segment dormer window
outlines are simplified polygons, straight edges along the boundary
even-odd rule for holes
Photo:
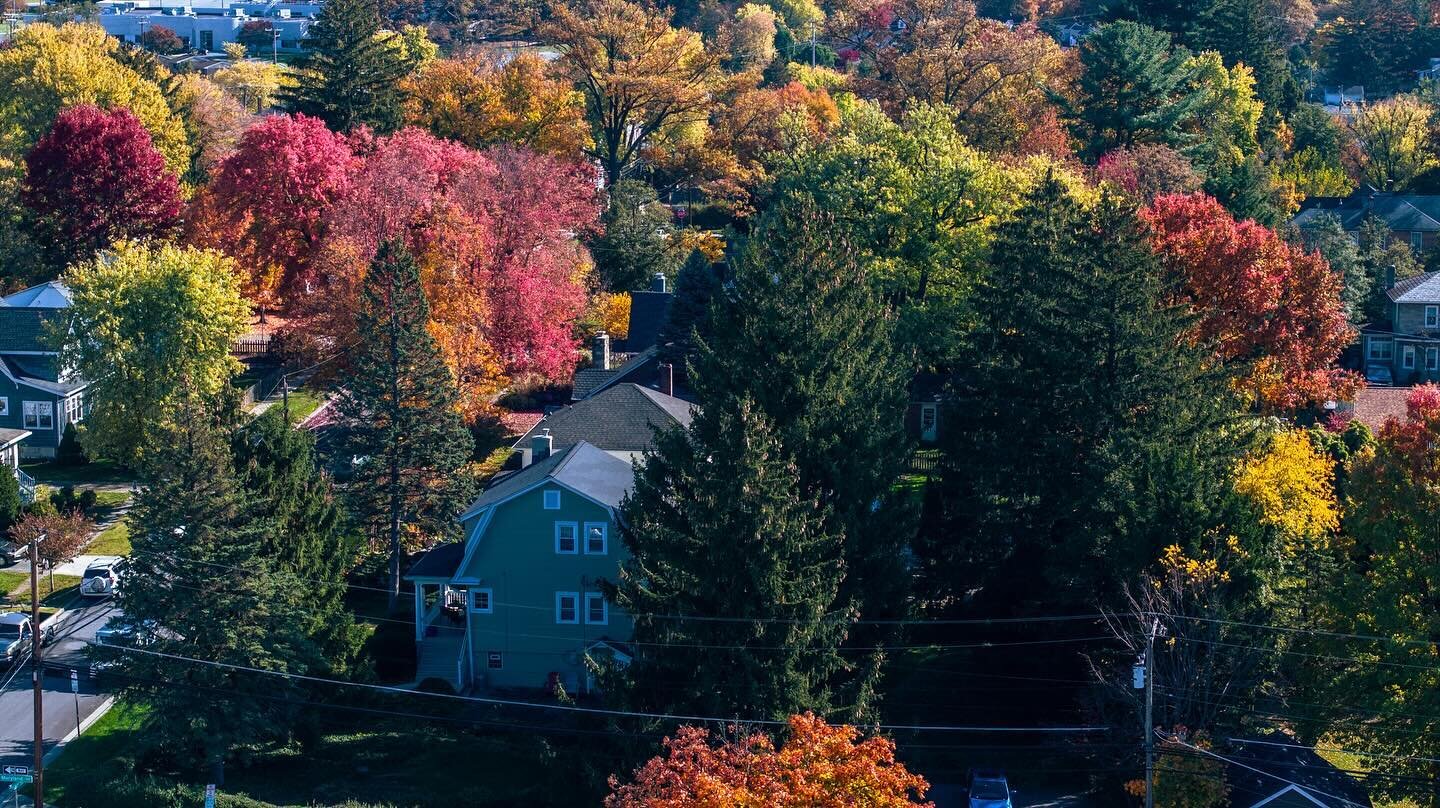
[[[1426,305],[1424,312],[1424,324],[1426,328],[1435,328],[1440,327],[1440,305]]]
[[[560,500],[561,492],[558,490],[545,490],[543,493],[543,507],[547,510],[560,510]]]

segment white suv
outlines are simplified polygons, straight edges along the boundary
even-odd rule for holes
[[[98,558],[92,561],[84,571],[80,587],[80,594],[85,597],[100,598],[108,597],[114,594],[124,573],[127,563],[124,558],[116,556]]]

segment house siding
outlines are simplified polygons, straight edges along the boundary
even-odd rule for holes
[[[4,399],[5,407],[0,416],[0,428],[29,429],[33,434],[20,445],[20,456],[25,459],[50,458],[54,457],[67,423],[65,413],[65,397],[13,382],[8,377],[0,376],[0,399]],[[24,423],[24,402],[50,403],[53,414],[52,426],[47,429],[36,424],[28,425]]]
[[[599,593],[601,580],[615,581],[623,552],[618,532],[607,508],[550,482],[497,506],[468,564],[457,573],[457,580],[479,579],[465,586],[492,590],[493,613],[468,611],[475,684],[494,689],[544,689],[554,673],[570,694],[587,691],[583,650],[598,639],[629,640],[632,622],[611,606],[606,625],[586,624],[584,593]],[[555,522],[575,522],[582,534],[586,522],[606,524],[607,552],[603,555],[584,554],[584,535],[579,535],[580,551],[574,555],[555,553]],[[559,624],[556,620],[556,595],[559,591],[579,593],[577,624]],[[546,490],[560,490],[560,510],[545,510],[542,501]],[[491,651],[501,653],[501,668],[492,670],[488,664]],[[483,514],[466,524],[468,535]]]

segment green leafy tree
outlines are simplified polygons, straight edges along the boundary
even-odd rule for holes
[[[89,410],[84,438],[90,453],[133,465],[160,445],[179,405],[193,395],[209,399],[228,389],[241,364],[230,354],[233,343],[247,328],[251,308],[241,295],[235,262],[217,252],[180,246],[126,243],[91,262],[72,266],[63,277],[74,299],[67,322],[54,324],[51,336],[60,346],[64,363],[89,382],[86,394]]]
[[[356,318],[357,345],[352,350],[335,404],[338,419],[347,428],[347,452],[358,459],[355,479],[349,488],[355,513],[371,542],[390,553],[390,604],[393,612],[399,592],[401,555],[406,547],[417,547],[455,532],[455,517],[474,489],[464,467],[473,452],[473,440],[459,413],[457,385],[429,329],[430,311],[414,257],[397,242],[384,242],[365,277]]]
[[[17,475],[10,473],[0,473],[0,530],[7,534],[12,526],[19,520],[23,510],[23,506],[20,495]]]
[[[1132,208],[1107,194],[1092,211],[1084,209],[1053,179],[1035,190],[1022,210],[999,230],[988,276],[977,297],[978,326],[971,338],[971,360],[956,373],[946,414],[944,483],[948,531],[927,538],[925,555],[940,594],[962,595],[946,586],[980,586],[983,601],[1008,608],[1071,606],[1109,599],[1159,555],[1159,549],[1197,530],[1205,511],[1218,499],[1234,454],[1221,429],[1231,415],[1226,380],[1210,368],[1205,350],[1186,337],[1186,317],[1162,304],[1161,271]]]
[[[749,401],[772,425],[781,447],[795,460],[802,497],[816,497],[826,510],[823,531],[842,541],[845,577],[835,602],[822,605],[836,614],[852,612],[864,618],[894,617],[904,608],[905,577],[900,562],[914,531],[908,501],[891,496],[891,487],[910,448],[902,423],[912,365],[893,340],[894,315],[877,297],[842,229],[811,205],[773,206],[734,260],[732,289],[713,303],[707,338],[699,341],[691,381],[703,408],[736,411],[741,401]],[[872,709],[873,669],[857,655],[837,686],[854,715],[864,715]],[[877,640],[872,632],[858,628],[848,634],[854,645]]]
[[[236,432],[231,439],[235,465],[243,490],[260,515],[269,521],[274,529],[261,537],[259,553],[273,562],[276,570],[293,576],[302,586],[300,594],[304,611],[298,616],[308,637],[315,643],[333,673],[343,673],[359,647],[359,638],[352,613],[344,607],[345,577],[357,559],[362,540],[340,503],[330,479],[317,465],[314,434],[287,424],[278,408],[273,408]]]
[[[381,18],[376,0],[336,0],[325,4],[305,38],[306,57],[298,65],[294,86],[285,91],[283,100],[291,111],[318,117],[335,131],[348,132],[363,124],[384,135],[400,127],[403,117],[399,81],[410,72],[412,65],[404,49],[393,47],[381,33]]]
[[[1082,42],[1080,53],[1082,71],[1077,83],[1077,101],[1069,105],[1076,135],[1086,141],[1092,154],[1100,155],[1116,147],[1144,143],[1176,145],[1184,142],[1183,126],[1192,119],[1203,97],[1201,88],[1194,86],[1187,50],[1172,46],[1171,35],[1138,23],[1121,21],[1101,25]]]
[[[324,668],[301,615],[303,585],[291,576],[279,574],[261,549],[274,526],[252,509],[234,471],[229,442],[205,406],[190,398],[147,462],[145,481],[131,515],[133,553],[125,583],[116,597],[127,620],[137,627],[136,650],[98,648],[101,658],[124,657],[125,674],[117,686],[124,697],[141,699],[150,706],[142,743],[187,765],[202,764],[214,783],[223,784],[225,763],[240,747],[285,738],[295,719],[299,686],[290,680],[244,669],[304,674]]]
[[[1357,235],[1363,272],[1371,279],[1372,294],[1368,297],[1364,310],[1364,319],[1368,322],[1388,322],[1394,314],[1387,293],[1393,283],[1419,275],[1423,270],[1409,245],[1395,239],[1387,223],[1377,215],[1371,214],[1362,221]]]
[[[604,232],[591,241],[590,248],[602,286],[610,291],[624,292],[648,289],[656,272],[672,278],[683,258],[676,249],[674,219],[669,209],[659,203],[656,193],[648,184],[637,180],[621,180],[610,187],[608,205],[601,217]]]
[[[1302,242],[1307,249],[1318,250],[1330,266],[1344,281],[1342,296],[1348,318],[1353,323],[1362,322],[1367,301],[1372,297],[1375,279],[1367,272],[1355,240],[1344,230],[1342,222],[1334,214],[1326,213],[1317,217],[1299,233]]]
[[[662,712],[764,716],[778,720],[801,710],[829,711],[835,704],[828,684],[846,665],[839,650],[851,615],[831,612],[844,572],[843,541],[828,530],[829,517],[815,492],[804,493],[800,473],[768,418],[748,398],[704,406],[688,429],[672,429],[658,436],[655,448],[638,467],[635,487],[623,503],[623,535],[630,557],[623,562],[615,597],[617,606],[636,616],[634,639],[646,649],[624,673],[621,699],[632,708]],[[668,620],[650,615],[723,614],[737,622]]]
[[[1282,42],[1281,20],[1274,0],[1212,0],[1198,20],[1198,29],[1192,39],[1181,39],[1198,50],[1213,50],[1221,53],[1228,68],[1243,63],[1254,71],[1257,94],[1269,108],[1284,112],[1299,97]]]

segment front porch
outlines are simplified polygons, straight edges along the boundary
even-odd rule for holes
[[[452,586],[448,580],[412,578],[414,593],[415,623],[415,639],[417,651],[416,684],[429,679],[439,679],[448,683],[457,693],[465,690],[470,683],[469,637],[466,602],[468,591]]]

